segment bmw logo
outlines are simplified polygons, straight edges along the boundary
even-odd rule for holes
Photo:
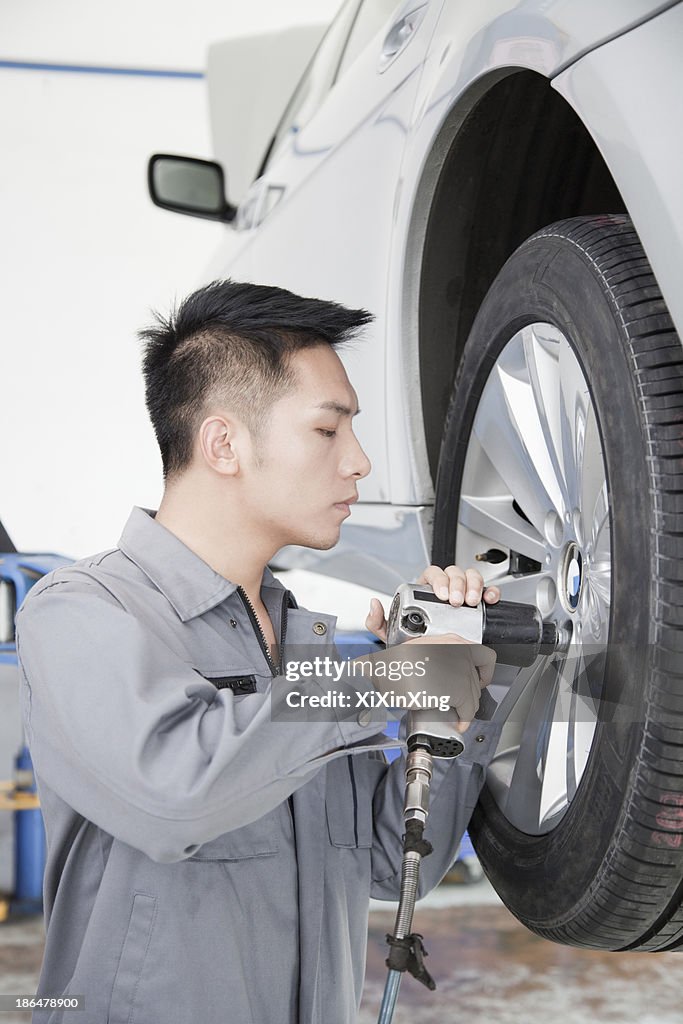
[[[581,554],[578,548],[575,544],[571,544],[568,549],[564,561],[565,569],[564,592],[565,602],[569,610],[575,611],[578,606],[581,591],[582,581],[582,559]]]

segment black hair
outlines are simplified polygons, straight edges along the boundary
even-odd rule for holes
[[[219,398],[242,419],[257,438],[273,402],[296,381],[288,360],[294,351],[323,344],[335,346],[351,339],[374,318],[364,309],[349,309],[335,302],[303,297],[281,288],[227,280],[216,280],[189,295],[167,318],[155,312],[155,323],[138,333],[144,344],[143,364],[146,404],[160,449],[165,480],[185,469],[191,461],[195,434],[210,403]]]

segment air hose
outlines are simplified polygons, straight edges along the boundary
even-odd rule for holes
[[[429,808],[429,788],[432,775],[432,750],[428,738],[409,728],[411,734],[406,764],[406,790],[404,808],[405,833],[403,841],[403,854],[399,903],[393,933],[386,936],[390,949],[386,964],[389,969],[377,1024],[390,1024],[398,995],[402,974],[407,971],[431,990],[435,989],[435,983],[424,965],[424,958],[427,954],[420,934],[411,931],[413,916],[418,890],[421,859],[432,852],[432,846],[423,836]]]

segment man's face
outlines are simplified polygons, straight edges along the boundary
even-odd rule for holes
[[[262,428],[258,445],[258,459],[250,461],[242,479],[243,497],[249,508],[251,522],[280,548],[288,543],[323,550],[331,547],[338,542],[341,524],[351,513],[347,503],[357,498],[357,481],[369,473],[371,466],[352,430],[352,417],[358,410],[357,396],[349,381],[342,362],[331,347],[326,344],[294,353],[289,364],[296,377],[295,387],[271,406],[268,423]]]

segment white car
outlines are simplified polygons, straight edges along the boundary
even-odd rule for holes
[[[285,86],[307,46],[280,47],[276,37],[216,51],[209,62],[217,153],[229,153],[227,199],[219,164],[158,155],[150,163],[150,186],[158,206],[226,221],[226,242],[207,274],[268,283],[366,308],[377,316],[372,332],[343,356],[363,408],[357,432],[374,465],[340,545],[329,553],[284,550],[277,565],[318,569],[389,593],[428,563],[474,565],[510,599],[535,604],[572,636],[568,653],[538,659],[531,669],[497,671],[504,731],[471,826],[477,853],[506,905],[531,929],[558,942],[605,949],[662,950],[683,947],[683,354],[676,328],[683,329],[683,126],[683,4],[638,0],[406,0],[346,0],[289,99]]]

